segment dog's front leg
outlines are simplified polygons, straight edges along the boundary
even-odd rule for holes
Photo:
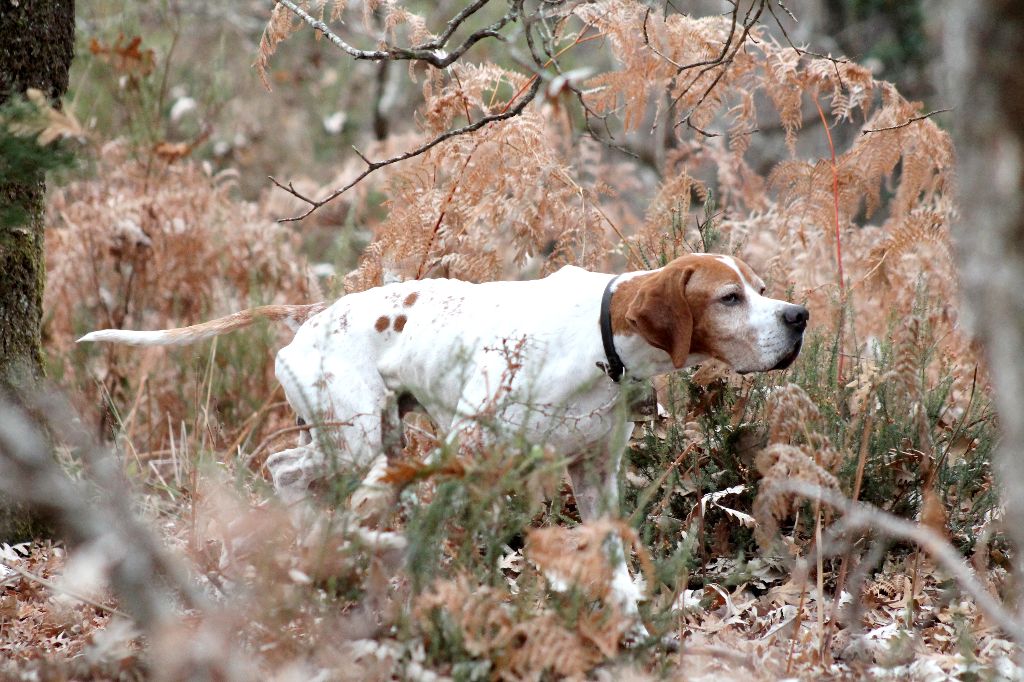
[[[616,518],[620,515],[618,488],[618,469],[621,463],[621,453],[617,454],[610,452],[604,448],[599,448],[598,452],[583,454],[576,457],[568,467],[577,506],[583,523],[594,521],[604,517]]]
[[[591,522],[605,517],[616,519],[620,517],[618,483],[618,474],[624,447],[603,447],[589,456],[578,456],[568,468],[578,509],[583,523]],[[609,537],[607,549],[613,566],[611,590],[614,601],[624,614],[633,617],[638,616],[638,602],[642,596],[641,590],[637,587],[629,573],[626,550],[617,532]],[[639,639],[647,636],[646,628],[638,620],[627,636]]]

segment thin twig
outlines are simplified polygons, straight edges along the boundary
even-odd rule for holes
[[[303,431],[307,431],[313,428],[351,426],[351,422],[343,421],[329,421],[324,423],[295,425],[279,429],[270,434],[259,444],[245,460],[245,466],[248,467],[264,449],[266,449],[274,439],[287,434]]]
[[[906,127],[914,123],[931,117],[937,114],[942,113],[949,112],[953,110],[952,108],[942,108],[909,119],[903,123],[891,126],[874,129],[865,129],[861,131],[862,136],[867,134],[894,130]]]
[[[322,199],[316,200],[305,197],[294,190],[290,182],[287,187],[272,176],[267,176],[275,185],[311,206],[304,213],[288,218],[279,219],[278,222],[293,222],[302,220],[324,205],[340,196],[380,168],[421,155],[446,140],[478,130],[492,123],[512,118],[519,115],[534,98],[539,90],[541,82],[540,78],[535,78],[531,86],[514,106],[500,113],[486,116],[462,127],[446,131],[424,144],[413,149],[383,160],[369,162],[367,167],[354,179],[342,187],[335,190]],[[365,156],[359,155],[366,161]]]
[[[785,5],[781,0],[777,0],[777,3],[782,10],[795,22],[798,20],[795,14],[787,7]],[[770,4],[768,9],[771,9]]]
[[[0,560],[0,565],[20,575],[26,579],[37,583],[55,592],[65,595],[99,610],[130,620],[131,616],[113,607],[108,606],[89,598],[74,592],[38,575],[34,574],[19,567],[2,560]]]
[[[677,67],[680,74],[685,71],[695,68],[702,67],[712,67],[717,66],[725,62],[732,40],[735,35],[738,20],[739,0],[729,0],[733,6],[733,10],[731,14],[731,27],[722,51],[717,58],[705,60]]]
[[[644,43],[651,51],[664,60],[676,67],[680,73],[688,67],[681,65],[662,52],[650,42],[647,26],[651,8],[647,7],[642,24],[642,31]],[[735,11],[733,21],[735,22]]]
[[[446,28],[441,35],[433,40],[414,47],[413,49],[420,50],[435,50],[444,46],[461,24],[473,14],[491,1],[489,0],[479,0],[469,5],[458,13],[447,23]]]
[[[815,543],[816,565],[816,586],[817,590],[816,607],[820,651],[824,652],[827,635],[824,613],[825,600],[824,595],[824,554],[822,544],[822,511],[818,502],[815,511]]]
[[[801,578],[801,591],[793,623],[793,631],[791,639],[790,648],[787,656],[786,675],[790,675],[794,658],[795,650],[802,622],[803,612],[807,594],[807,570],[805,564],[805,559],[798,559],[800,568],[797,569]],[[819,593],[818,597],[819,601],[821,597]]]
[[[24,409],[0,402],[0,487],[8,494],[50,516],[71,545],[80,546],[98,542],[116,542],[118,547],[130,547],[130,555],[113,556],[110,571],[111,586],[119,595],[123,606],[143,628],[158,627],[175,618],[173,601],[203,612],[208,605],[205,595],[195,588],[184,568],[168,555],[155,537],[134,517],[128,496],[112,493],[125,487],[118,463],[98,446],[92,443],[73,417],[69,407],[48,393],[33,397],[33,413],[49,415],[45,426],[81,455],[87,479],[108,494],[94,500],[82,482],[69,478],[56,462],[42,431]]]
[[[847,89],[839,68],[839,64],[849,63],[850,59],[842,59],[800,48],[795,45],[789,35],[786,29],[772,7],[770,2],[767,7],[776,24],[782,33],[789,46],[800,56],[808,56],[831,61],[841,88],[845,90]],[[796,17],[782,2],[778,2],[779,6],[795,21],[797,21]]]
[[[833,600],[833,616],[828,622],[828,628],[821,647],[823,655],[827,649],[836,623],[836,615],[839,611],[840,601],[843,597],[843,592],[846,588],[847,577],[850,570],[850,563],[853,557],[853,542],[843,551],[843,560],[839,568],[839,576],[836,580],[836,594]],[[864,477],[864,466],[867,461],[867,453],[870,443],[871,427],[874,422],[874,413],[868,409],[867,415],[864,420],[864,426],[860,438],[860,451],[857,457],[857,471],[853,484],[853,501],[856,502],[860,496],[860,487]]]
[[[290,182],[287,187],[270,175],[269,178],[274,184],[310,206],[304,213],[289,218],[279,219],[279,222],[293,222],[302,220],[324,205],[346,192],[378,169],[396,163],[421,155],[440,143],[452,138],[473,132],[495,122],[517,117],[535,97],[539,91],[542,81],[540,72],[531,76],[516,92],[499,113],[485,116],[462,127],[446,131],[424,144],[414,149],[380,161],[371,161],[357,149],[356,152],[367,166],[359,175],[347,184],[319,200],[313,200],[298,193]],[[595,19],[582,28],[573,42],[563,48],[543,66],[548,66],[561,54],[579,44],[598,38],[601,34],[584,37],[585,33],[593,26]],[[518,14],[522,2],[514,2],[512,11]]]
[[[740,0],[736,0],[734,6],[733,21],[728,38],[718,59],[712,61],[702,68],[699,72],[671,103],[674,107],[688,93],[704,74],[718,66],[722,67],[716,76],[689,110],[673,127],[677,128],[684,123],[690,128],[707,137],[714,137],[719,135],[705,131],[692,123],[692,117],[719,83],[738,52],[744,46],[752,28],[757,24],[768,0],[762,0],[751,4],[742,23],[743,31],[732,50],[731,54],[727,55],[736,31],[736,20]],[[696,64],[684,68],[693,68]],[[757,11],[753,12],[756,4]]]

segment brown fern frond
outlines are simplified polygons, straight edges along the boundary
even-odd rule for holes
[[[335,22],[341,19],[347,6],[347,0],[333,0],[330,16],[330,21]]]
[[[954,262],[946,218],[941,212],[925,207],[917,209],[892,225],[888,225],[888,235],[884,240],[872,247],[867,256],[868,272],[871,283],[880,284],[893,281],[895,274],[893,270],[900,267],[903,255],[909,252],[918,250],[922,245],[930,244],[938,250],[940,257],[952,272]]]
[[[574,528],[549,527],[532,530],[528,536],[525,556],[550,580],[577,586],[593,598],[605,598],[611,590],[612,569],[605,542],[610,535],[617,535],[620,531],[618,524],[607,522],[594,522]]]
[[[796,441],[802,441],[807,433],[821,422],[821,416],[817,407],[803,389],[798,385],[790,383],[774,391],[767,403],[766,416],[769,428],[769,443],[790,443]]]
[[[778,528],[778,520],[795,513],[803,498],[782,491],[781,483],[798,480],[838,491],[840,483],[834,474],[842,462],[841,454],[833,447],[828,437],[820,432],[825,423],[819,410],[804,390],[796,384],[788,384],[774,391],[767,402],[766,418],[769,430],[768,445],[755,456],[755,465],[763,477],[752,509],[758,525],[754,535],[762,546],[767,547],[773,540]]]
[[[602,661],[616,654],[624,620],[615,614],[586,613],[580,616],[575,630],[567,628],[555,614],[545,613],[516,620],[507,603],[509,596],[493,588],[478,585],[465,574],[453,580],[438,581],[416,600],[414,613],[424,627],[429,627],[433,614],[439,611],[444,612],[458,630],[464,647],[470,655],[491,659],[498,679],[508,680],[539,679],[546,675],[553,675],[560,679],[581,677]]]
[[[426,22],[424,17],[394,3],[388,3],[383,19],[383,24],[386,32],[391,35],[393,42],[398,40],[397,30],[399,26],[407,25],[409,41],[413,44],[420,44],[426,42],[434,37],[426,27]]]
[[[466,651],[475,656],[485,656],[506,645],[511,639],[516,625],[505,603],[509,597],[492,588],[478,585],[466,575],[461,575],[452,580],[441,580],[434,583],[430,590],[420,595],[414,607],[414,615],[423,621],[428,621],[432,612],[439,609],[445,611],[459,628]]]
[[[802,94],[803,90],[798,72],[800,55],[790,50],[781,50],[768,55],[766,67],[766,85],[767,93],[778,111],[782,125],[786,133],[786,143],[791,155],[795,157],[796,133],[802,126]]]
[[[252,65],[256,69],[262,83],[268,91],[272,90],[267,74],[270,57],[275,53],[279,44],[297,30],[299,26],[289,9],[283,5],[276,4],[271,11],[270,19],[262,34],[256,59]]]
[[[778,531],[778,520],[795,514],[804,500],[800,496],[784,491],[781,484],[799,480],[827,489],[840,490],[839,482],[835,475],[819,464],[805,446],[801,447],[776,443],[768,446],[756,456],[755,464],[763,476],[752,509],[757,524],[754,532],[756,541],[764,548],[770,547]]]
[[[364,0],[363,4],[362,21],[364,30],[372,34],[374,30],[374,22],[375,14],[381,7],[386,11],[395,4],[394,0]]]
[[[499,680],[539,680],[549,676],[558,679],[580,679],[605,658],[601,651],[589,641],[560,624],[554,615],[545,614],[515,625],[507,648],[497,662]]]
[[[894,363],[889,378],[896,393],[909,403],[919,402],[923,400],[924,394],[919,368],[922,351],[923,333],[921,320],[916,316],[912,316],[908,322],[898,326],[893,337]]]
[[[140,364],[138,354],[114,347],[90,356],[86,362],[73,358],[74,339],[86,328],[103,327],[157,329],[181,326],[249,307],[255,302],[290,303],[321,300],[322,295],[308,272],[294,233],[267,219],[262,205],[239,201],[230,172],[210,177],[200,164],[184,160],[152,168],[120,142],[104,145],[97,162],[100,179],[82,179],[61,188],[50,199],[47,229],[46,336],[66,381],[77,383],[81,413],[103,419],[94,408],[130,395],[135,409],[128,432],[157,450],[165,445],[168,421],[180,423],[194,406],[194,398],[181,392],[181,367],[161,351]],[[246,375],[234,389],[249,396],[274,396],[273,352],[253,354]],[[253,434],[258,444],[263,428],[269,433],[280,426],[277,415]],[[285,328],[271,328],[275,344],[291,336]],[[104,397],[95,377],[105,377],[111,394]],[[225,405],[212,420],[231,417],[232,407]]]

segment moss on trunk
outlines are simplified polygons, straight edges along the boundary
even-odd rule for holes
[[[43,242],[44,174],[41,169],[23,169],[18,181],[0,180],[0,206],[20,208],[25,220],[14,224],[0,224],[0,391],[11,396],[28,389],[43,376],[41,340],[42,300],[45,277]],[[54,0],[13,3],[8,0],[0,0],[0,105],[31,88],[40,89],[57,107],[68,86],[68,73],[74,50],[74,0]],[[10,541],[39,535],[43,527],[33,515],[0,497],[0,540]]]

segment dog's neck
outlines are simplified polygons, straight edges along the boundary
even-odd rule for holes
[[[614,338],[615,348],[626,369],[625,376],[638,379],[648,379],[657,375],[676,371],[668,353],[651,345],[640,335],[628,335],[616,334]],[[704,362],[710,357],[702,353],[691,353],[687,358],[685,368]]]
[[[676,370],[668,353],[653,346],[639,334],[631,333],[621,333],[621,329],[612,334],[614,349],[625,368],[625,377],[644,380],[660,374],[668,373]],[[612,298],[631,296],[633,287],[642,279],[658,272],[661,268],[654,270],[628,272],[614,277],[611,283]],[[689,367],[705,361],[710,357],[702,353],[693,353],[688,356],[684,367]],[[609,360],[606,356],[605,363]]]

